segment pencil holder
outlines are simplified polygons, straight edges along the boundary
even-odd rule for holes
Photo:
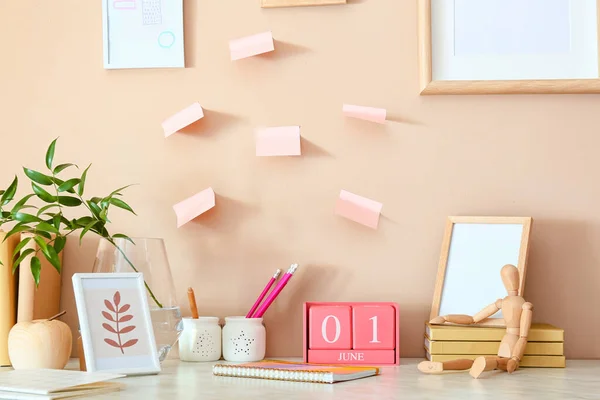
[[[183,331],[179,339],[179,354],[182,361],[202,362],[219,360],[221,357],[221,328],[219,324],[219,318],[215,317],[201,317],[197,319],[187,318],[183,318]]]
[[[240,316],[241,317],[225,317],[225,325],[223,329],[223,356],[227,361],[238,362],[248,362],[259,361],[264,359],[266,348],[266,330],[263,324],[263,318],[248,318]]]

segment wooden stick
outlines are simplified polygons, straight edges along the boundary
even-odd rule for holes
[[[194,291],[190,286],[188,289],[188,299],[193,319],[198,319],[199,317]]]
[[[66,315],[66,310],[63,311],[49,318],[48,321],[51,321],[60,317],[64,315],[65,313]]]

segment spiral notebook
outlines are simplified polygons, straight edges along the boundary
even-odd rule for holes
[[[266,360],[260,362],[241,364],[216,364],[213,368],[213,374],[219,376],[252,378],[317,383],[333,383],[353,380],[378,375],[381,369],[374,367],[361,367],[318,365],[305,364],[274,360]]]

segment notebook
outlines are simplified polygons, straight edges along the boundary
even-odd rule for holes
[[[126,376],[109,373],[96,373],[62,370],[37,369],[35,370],[13,370],[0,373],[0,399],[30,400],[47,400],[80,398],[102,393],[106,393],[120,390],[125,386],[119,383],[106,381]]]
[[[213,374],[218,376],[239,377],[277,380],[307,382],[320,383],[333,383],[353,380],[378,375],[381,369],[374,367],[358,367],[304,364],[275,360],[266,360],[260,362],[240,364],[217,364],[213,366]]]

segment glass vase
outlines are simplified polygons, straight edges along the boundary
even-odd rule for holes
[[[115,245],[104,239],[100,241],[93,270],[94,273],[121,273],[142,272],[145,281],[148,300],[159,359],[161,363],[167,356],[177,341],[182,331],[181,316],[180,308],[177,301],[170,268],[163,239],[151,238],[132,238],[134,244],[124,239],[114,239]]]

